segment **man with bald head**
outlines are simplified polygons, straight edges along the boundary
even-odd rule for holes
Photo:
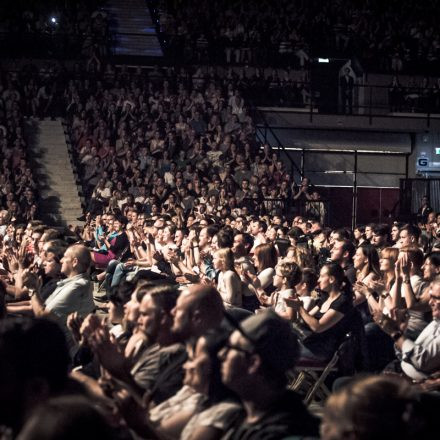
[[[89,278],[88,272],[91,264],[91,257],[90,252],[85,246],[76,244],[69,247],[65,252],[61,262],[61,272],[66,278],[58,282],[56,287],[52,294],[48,297],[44,303],[39,299],[38,294],[31,294],[31,302],[35,315],[40,316],[49,313],[56,316],[57,320],[64,330],[71,350],[74,346],[72,335],[66,325],[67,318],[70,313],[77,312],[81,316],[85,316],[93,311],[95,307],[93,300],[93,288]]]
[[[188,341],[196,339],[208,330],[219,326],[224,316],[224,309],[223,302],[219,293],[214,287],[200,284],[195,284],[185,290],[181,293],[173,310],[174,322],[171,331],[179,341]]]

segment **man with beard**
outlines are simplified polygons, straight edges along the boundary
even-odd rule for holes
[[[299,396],[294,392],[286,389],[286,372],[294,367],[299,351],[299,343],[291,328],[290,323],[269,309],[242,321],[231,335],[228,342],[219,355],[222,365],[221,370],[223,383],[237,394],[241,400],[245,411],[244,416],[233,425],[223,438],[228,439],[254,439],[283,438],[291,436],[318,436],[318,423],[307,411]]]

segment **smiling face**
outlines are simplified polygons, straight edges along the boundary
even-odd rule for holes
[[[277,237],[277,230],[274,228],[269,228],[266,232],[266,238],[270,241],[275,241],[275,240]]]
[[[425,280],[432,280],[435,276],[439,274],[440,270],[440,268],[434,265],[430,257],[427,257],[422,267],[423,272],[423,276]]]
[[[379,261],[380,265],[380,271],[383,272],[387,272],[391,270],[393,270],[393,266],[392,266],[390,261],[389,258],[387,258],[383,256],[381,256]]]
[[[170,240],[173,240],[173,238],[171,230],[168,226],[164,228],[163,233],[163,240],[167,242]]]
[[[366,256],[364,254],[361,247],[359,247],[356,251],[356,252],[353,258],[353,264],[355,268],[355,269],[360,270],[367,264],[368,260]]]

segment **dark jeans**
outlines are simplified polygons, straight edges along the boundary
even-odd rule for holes
[[[377,324],[373,322],[371,322],[365,325],[365,333],[369,355],[370,371],[373,372],[381,372],[395,357],[394,344],[390,336],[383,332]]]

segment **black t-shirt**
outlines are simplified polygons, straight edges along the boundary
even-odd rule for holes
[[[314,333],[303,342],[306,347],[319,358],[331,358],[344,338],[345,334],[351,330],[354,307],[353,304],[352,299],[349,295],[341,293],[342,294],[330,304],[329,310],[332,309],[344,315],[342,319],[326,331],[319,333]],[[326,298],[325,296],[317,301],[317,305],[320,309]],[[313,316],[319,320],[325,313],[319,311]]]
[[[258,421],[254,423],[246,423],[244,414],[225,434],[221,440],[271,440],[282,439],[291,436],[296,436],[319,437],[319,421],[309,413],[298,395],[292,391],[285,391],[279,398],[276,404]]]
[[[129,241],[125,231],[117,236],[115,241],[113,245],[109,248],[118,258],[129,246]]]
[[[349,264],[343,268],[344,270],[345,275],[351,284],[354,284],[356,280],[356,270],[352,264],[351,263]]]

